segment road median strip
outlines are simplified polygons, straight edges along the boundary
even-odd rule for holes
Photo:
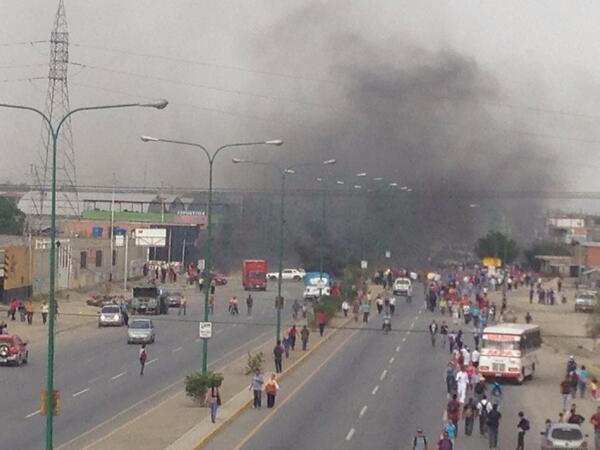
[[[201,422],[182,436],[168,447],[167,450],[184,450],[199,449],[206,445],[220,431],[243,412],[251,406],[252,400],[248,393],[248,389],[245,388],[235,395],[220,408],[220,416],[223,418],[216,424],[212,424],[208,416]],[[342,323],[338,326],[331,328],[329,333],[318,341],[306,352],[288,366],[282,373],[278,374],[278,381],[282,380],[302,362],[352,320],[351,318],[343,318]]]

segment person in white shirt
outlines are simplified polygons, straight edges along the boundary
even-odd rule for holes
[[[469,381],[468,374],[465,372],[464,367],[461,367],[460,371],[457,373],[455,378],[457,383],[457,393],[458,399],[461,404],[464,404],[466,400],[467,387]]]
[[[477,367],[478,367],[480,355],[480,353],[477,347],[472,351],[471,356],[471,361],[472,361],[474,366]]]
[[[469,365],[471,361],[471,356],[468,347],[464,346],[461,351],[463,356],[464,362],[464,366],[469,366]]]
[[[394,315],[396,304],[396,298],[392,295],[389,299],[390,311],[391,315]]]
[[[341,306],[344,316],[347,317],[349,309],[349,303],[345,300],[344,300]]]

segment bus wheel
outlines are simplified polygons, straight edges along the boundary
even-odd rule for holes
[[[522,368],[522,370],[518,377],[516,379],[516,383],[519,385],[521,385],[523,382],[525,378],[524,372],[524,368]]]

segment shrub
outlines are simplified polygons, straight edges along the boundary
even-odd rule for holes
[[[203,402],[208,388],[221,386],[223,379],[224,379],[222,374],[208,371],[205,375],[200,372],[194,372],[186,376],[185,381],[185,387],[186,395],[198,401]]]
[[[264,362],[264,353],[261,351],[253,354],[250,352],[248,352],[248,359],[247,364],[245,370],[245,374],[248,375],[254,373],[258,369],[262,370],[262,366]]]

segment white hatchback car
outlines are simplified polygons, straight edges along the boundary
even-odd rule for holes
[[[393,287],[393,291],[394,295],[403,296],[409,297],[412,296],[412,281],[408,278],[397,278],[394,282]]]
[[[541,450],[569,449],[574,450],[584,450],[588,448],[587,437],[582,431],[580,426],[576,424],[562,423],[552,423],[547,432],[542,432]]]
[[[99,314],[98,327],[109,326],[122,326],[124,323],[124,318],[121,311],[120,307],[117,305],[104,305]]]

